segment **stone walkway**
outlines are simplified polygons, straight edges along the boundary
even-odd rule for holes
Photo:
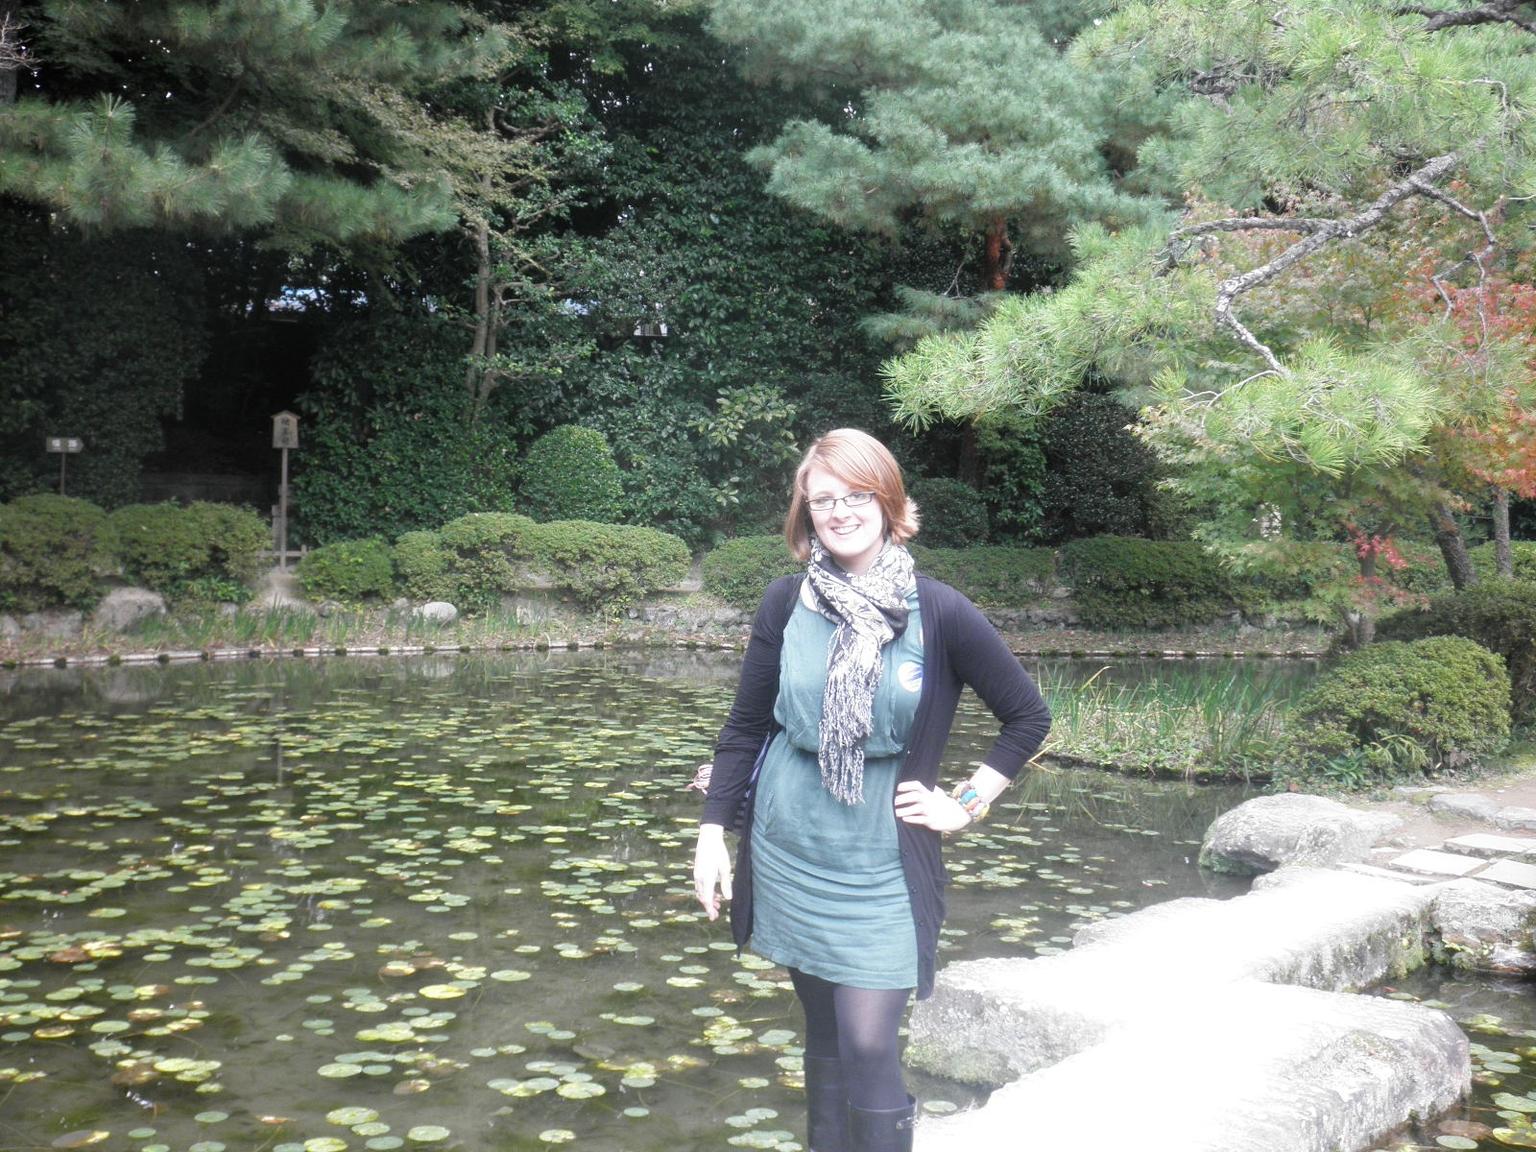
[[[1179,899],[1086,926],[1068,952],[1047,957],[972,961],[943,968],[934,997],[913,1011],[907,1059],[916,1067],[996,1089],[981,1109],[920,1123],[917,1142],[924,1152],[960,1152],[1016,1146],[1099,1146],[1094,1118],[1108,1110],[1126,1119],[1139,1152],[1360,1152],[1413,1117],[1435,1117],[1470,1088],[1469,1041],[1448,1015],[1416,1004],[1356,994],[1436,959],[1481,971],[1536,972],[1536,817],[1526,788],[1500,802],[1463,793],[1416,797],[1416,815],[1444,811],[1408,830],[1401,819],[1297,794],[1257,798],[1220,818],[1206,837],[1208,848],[1228,821],[1227,859],[1269,859],[1249,894],[1229,900]]]

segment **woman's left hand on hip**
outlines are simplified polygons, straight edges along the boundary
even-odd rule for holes
[[[897,785],[895,797],[895,813],[898,819],[941,832],[957,831],[971,823],[970,816],[960,803],[938,788],[927,788],[918,781],[903,781]]]

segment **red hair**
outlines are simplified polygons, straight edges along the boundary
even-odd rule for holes
[[[900,467],[890,452],[880,441],[859,429],[843,428],[828,432],[813,442],[796,470],[791,501],[784,523],[784,535],[791,552],[800,560],[806,560],[810,553],[811,526],[805,487],[807,472],[819,467],[837,477],[854,489],[874,492],[885,522],[887,537],[897,544],[905,543],[917,533],[920,521],[917,507],[906,494]]]

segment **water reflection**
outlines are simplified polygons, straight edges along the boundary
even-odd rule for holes
[[[723,929],[694,912],[689,876],[696,798],[681,790],[726,713],[740,658],[732,654],[580,652],[258,661],[93,670],[23,670],[0,681],[0,1148],[79,1144],[112,1149],[536,1148],[568,1140],[591,1149],[790,1147],[799,1125],[797,1019],[783,972],[732,952]],[[1192,862],[1205,824],[1239,792],[1136,782],[1097,773],[1039,772],[1022,779],[979,832],[950,841],[951,902],[945,957],[1045,954],[1062,948],[1080,924],[1177,895],[1231,895],[1236,885],[1201,875]],[[950,763],[963,766],[984,754],[992,726],[973,700],[958,719]],[[924,1096],[957,1099],[951,1086],[921,1083]]]

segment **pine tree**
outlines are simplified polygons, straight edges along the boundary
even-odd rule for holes
[[[30,58],[14,100],[0,104],[0,192],[48,207],[60,221],[90,231],[149,225],[259,232],[275,247],[298,248],[317,242],[386,245],[452,224],[454,212],[442,165],[418,133],[421,93],[450,79],[480,72],[505,49],[498,31],[449,0],[145,0],[132,4],[80,4],[57,0],[12,4],[12,20],[24,28]]]
[[[1163,129],[1139,150],[1140,171],[1185,195],[1184,217],[1144,230],[1079,230],[1079,268],[1061,292],[1008,302],[973,334],[933,338],[888,365],[890,390],[907,420],[963,417],[1005,406],[1041,411],[1093,371],[1153,389],[1143,432],[1208,493],[1226,476],[1225,496],[1248,499],[1212,530],[1236,545],[1264,493],[1310,493],[1295,509],[1330,507],[1318,530],[1348,522],[1347,507],[1391,504],[1427,522],[1458,585],[1473,578],[1453,513],[1460,495],[1431,452],[1445,428],[1470,428],[1505,411],[1510,395],[1529,405],[1535,387],[1521,355],[1495,330],[1480,331],[1472,356],[1438,310],[1410,312],[1392,304],[1410,281],[1448,301],[1454,285],[1479,293],[1498,264],[1518,264],[1529,232],[1523,202],[1536,175],[1536,138],[1529,110],[1536,92],[1535,26],[1518,4],[1420,6],[1373,0],[1207,3],[1192,0],[1129,4],[1073,44],[1072,60],[1119,76],[1119,101],[1144,106],[1178,100]]]
[[[993,0],[794,0],[765,4],[749,0],[712,0],[710,26],[717,37],[744,48],[747,75],[759,81],[827,87],[844,95],[843,114],[837,121],[795,119],[752,157],[769,170],[770,191],[843,227],[897,237],[914,222],[956,227],[977,239],[982,291],[1005,289],[1015,249],[1060,258],[1070,225],[1083,220],[1130,221],[1145,217],[1148,205],[1116,188],[1107,153],[1111,120],[1100,82],[1065,59],[1049,37],[1084,17],[1081,4],[1027,5]]]

